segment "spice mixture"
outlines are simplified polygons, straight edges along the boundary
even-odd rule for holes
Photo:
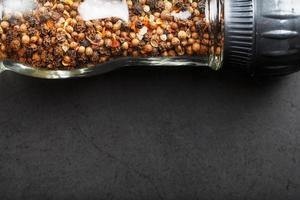
[[[219,55],[221,52],[221,36],[217,39],[219,47],[212,45],[212,41],[217,41],[211,33],[211,28],[205,17],[206,0],[127,0],[127,4],[129,9],[129,23],[117,18],[109,18],[96,20],[84,21],[78,12],[78,8],[82,1],[78,0],[36,0],[37,6],[34,10],[26,13],[3,14],[0,26],[0,60],[11,60],[27,64],[34,67],[54,69],[71,69],[86,66],[93,66],[97,64],[106,62],[111,59],[124,56],[135,57],[163,57],[186,56],[207,56],[212,53]]]

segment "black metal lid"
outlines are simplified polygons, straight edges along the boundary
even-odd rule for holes
[[[225,65],[237,67],[253,74],[262,75],[285,75],[300,70],[300,1],[296,0],[225,0]]]

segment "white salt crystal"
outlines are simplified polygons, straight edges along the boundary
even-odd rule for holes
[[[2,19],[3,15],[4,8],[2,4],[0,4],[0,19]]]
[[[82,3],[81,3],[78,10],[81,16],[84,20],[91,20],[108,18],[113,17],[119,18],[126,22],[130,21],[129,20],[129,15],[128,6],[126,0],[121,0],[123,1],[117,0],[86,0]]]
[[[143,39],[145,34],[148,32],[148,28],[145,26],[143,26],[139,31],[137,34],[138,39],[141,40]]]
[[[1,16],[0,16],[2,19],[2,12],[7,13],[12,13],[10,14],[19,13],[23,13],[32,11],[36,6],[36,3],[33,1],[35,0],[3,0],[3,1],[0,6]]]
[[[190,18],[191,17],[191,13],[188,11],[183,11],[182,13],[182,11],[178,13],[174,12],[172,12],[171,15],[176,19],[182,20],[186,20]]]
[[[143,38],[145,36],[138,33],[136,35],[139,40],[142,40]]]
[[[148,29],[146,26],[144,26],[140,29],[139,34],[144,35],[147,33]]]
[[[112,17],[116,17],[121,19],[127,22],[129,21],[129,15],[128,6],[126,0],[86,0],[82,3],[81,3],[78,10],[83,19],[85,20],[102,19]],[[10,14],[19,13],[24,13],[33,10],[36,6],[35,0],[3,0],[2,4],[0,0],[0,1],[0,19],[2,19],[2,13],[12,13]]]

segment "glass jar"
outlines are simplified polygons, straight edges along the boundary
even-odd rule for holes
[[[119,67],[131,65],[156,65],[160,66],[169,65],[186,65],[207,66],[217,70],[221,68],[223,59],[224,27],[224,7],[223,0],[110,0],[59,0],[2,0],[0,10],[2,11],[0,32],[1,39],[0,59],[4,62],[0,65],[2,70],[6,69],[33,76],[49,78],[66,78],[70,76],[82,76],[109,71]]]
[[[226,63],[244,68],[248,71],[258,71],[254,66],[258,63],[263,66],[258,68],[276,73],[280,67],[285,69],[286,73],[298,70],[299,51],[289,51],[296,47],[290,43],[300,43],[298,31],[300,27],[294,26],[300,4],[292,0],[284,3],[284,10],[280,6],[281,1],[273,0],[171,0],[0,0],[0,71],[8,70],[27,75],[43,78],[64,78],[90,76],[126,66],[174,66],[201,66],[219,70]],[[285,57],[279,59],[285,63],[273,62],[276,55]],[[263,49],[272,46],[271,53],[267,56]],[[292,53],[295,58],[291,61],[286,52]],[[278,48],[282,54],[276,54]],[[283,19],[287,25],[282,24]],[[273,45],[267,45],[268,41]]]

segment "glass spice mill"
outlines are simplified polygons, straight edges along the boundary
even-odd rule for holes
[[[237,68],[253,74],[264,75],[284,75],[300,70],[300,22],[300,0],[0,0],[0,71],[12,71],[25,75],[42,78],[57,79],[92,76],[110,71],[125,66],[190,66],[209,67],[217,71],[224,66]]]

